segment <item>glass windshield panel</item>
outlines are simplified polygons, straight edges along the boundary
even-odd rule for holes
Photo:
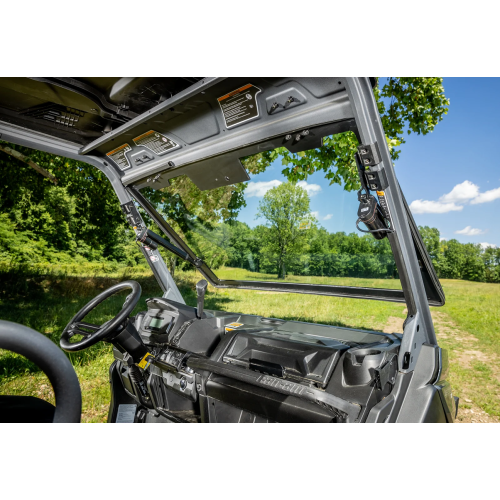
[[[372,235],[359,232],[356,228],[358,201],[356,191],[347,191],[338,184],[331,185],[322,172],[318,172],[297,183],[288,182],[281,172],[281,163],[277,161],[260,174],[252,175],[249,182],[201,192],[186,175],[170,180],[170,186],[160,190],[143,189],[142,193],[185,241],[198,257],[202,258],[220,280],[267,282],[286,282],[328,285],[342,285],[373,288],[401,289],[398,273],[388,239],[376,240]],[[177,266],[191,267],[177,259]]]

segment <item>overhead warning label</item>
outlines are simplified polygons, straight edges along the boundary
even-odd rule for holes
[[[107,156],[115,162],[121,170],[129,169],[131,166],[126,155],[126,153],[132,150],[128,143],[121,146],[107,153]]]
[[[153,130],[151,130],[133,139],[134,143],[138,146],[143,146],[149,149],[157,155],[161,155],[179,147],[177,143],[168,137]]]
[[[252,84],[248,84],[219,98],[218,101],[222,111],[227,128],[233,127],[256,118],[259,116],[259,112],[256,97],[262,90]]]

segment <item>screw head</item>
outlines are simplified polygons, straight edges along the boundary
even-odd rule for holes
[[[292,139],[292,136],[290,135],[286,135],[285,140],[289,141],[290,140]]]

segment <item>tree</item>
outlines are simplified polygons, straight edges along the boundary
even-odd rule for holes
[[[452,279],[461,279],[465,261],[463,249],[463,245],[455,239],[442,242],[442,247],[444,260],[444,264],[442,267],[441,277]]]
[[[382,88],[376,87],[374,92],[392,159],[397,160],[401,152],[396,148],[405,142],[405,134],[415,133],[425,135],[431,132],[448,111],[449,101],[445,96],[442,77],[390,77]],[[330,184],[342,184],[345,190],[350,191],[360,188],[359,180],[354,155],[357,150],[358,142],[353,132],[347,132],[325,138],[323,148],[294,154],[284,148],[258,154],[245,164],[252,174],[261,172],[281,155],[284,168],[282,172],[291,182],[305,180],[314,172],[323,171]]]
[[[462,274],[463,279],[471,281],[484,281],[485,269],[485,264],[481,255],[481,246],[478,244],[468,243],[462,245],[462,248],[464,256],[464,262]]]
[[[109,182],[103,173],[88,164],[10,144],[2,143],[3,148],[8,149],[10,153],[0,152],[0,213],[4,213],[13,224],[17,233],[28,233],[31,240],[45,244],[54,256],[58,252],[66,252],[66,258],[78,256],[91,260],[105,258],[121,261],[128,252],[123,250],[124,235],[128,226],[123,215],[117,198]],[[31,160],[59,181],[56,187],[48,176],[43,176],[29,164]],[[129,237],[127,242],[136,254],[140,255]],[[20,152],[22,159],[17,158],[13,151]]]
[[[308,234],[307,224],[303,224],[307,229],[301,228],[301,223],[307,222],[312,223],[315,219],[310,213],[310,201],[306,190],[293,183],[283,183],[278,186],[267,191],[259,205],[259,210],[256,218],[263,217],[268,221],[266,225],[268,229],[265,234],[265,248],[277,256],[277,266],[278,278],[286,279],[287,263],[302,245]]]

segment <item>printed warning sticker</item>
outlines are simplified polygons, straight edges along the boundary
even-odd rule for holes
[[[128,144],[124,144],[113,150],[107,153],[107,156],[115,162],[121,170],[125,170],[131,167],[131,166],[126,155],[126,153],[133,149]]]
[[[121,404],[118,406],[118,410],[116,419],[116,423],[134,423],[137,406],[136,404]]]
[[[151,130],[133,139],[134,143],[138,146],[143,146],[149,149],[153,152],[158,155],[162,155],[181,146],[168,137],[153,130]]]
[[[259,116],[258,106],[256,97],[262,90],[252,84],[248,84],[217,99],[222,111],[226,125],[228,129],[256,118]]]

